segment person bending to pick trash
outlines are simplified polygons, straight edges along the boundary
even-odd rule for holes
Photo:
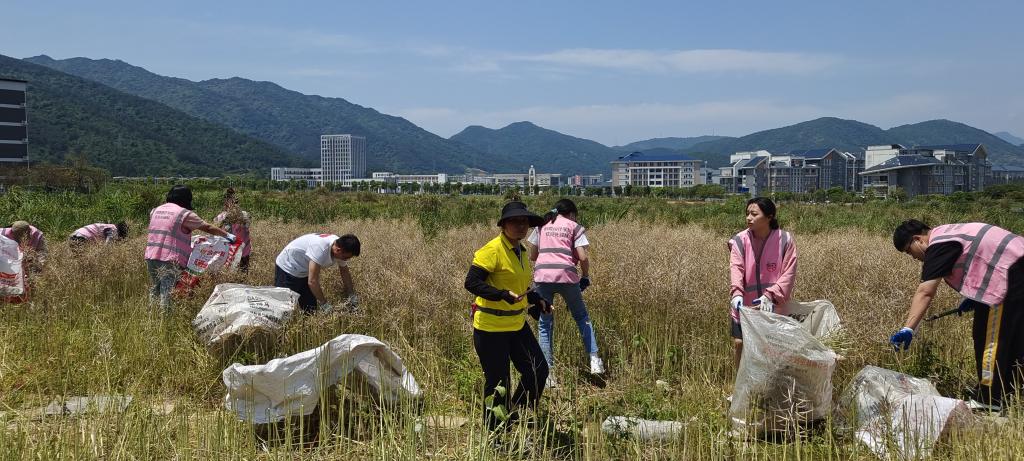
[[[533,231],[528,239],[530,259],[535,262],[533,277],[537,291],[549,305],[553,303],[554,295],[559,294],[565,302],[578,326],[584,349],[590,356],[590,374],[601,375],[605,372],[602,360],[598,355],[597,340],[581,292],[590,286],[588,249],[589,243],[584,227],[576,222],[578,213],[575,203],[568,199],[560,199],[544,218],[544,223]],[[552,344],[554,316],[550,312],[539,315],[538,324],[539,343],[551,371],[554,365]],[[546,387],[552,388],[558,386],[552,371],[548,377]]]
[[[48,253],[45,236],[40,230],[25,221],[15,221],[9,228],[0,228],[0,235],[17,242],[26,256],[26,262],[25,266],[36,272],[41,271],[42,267],[46,260]]]
[[[107,244],[126,239],[128,235],[128,225],[123,221],[116,224],[100,223],[94,223],[79,228],[73,232],[69,238],[69,243],[73,248],[82,246],[88,243]]]
[[[361,243],[355,235],[349,234],[339,236],[332,234],[306,234],[291,241],[278,255],[275,262],[275,273],[274,286],[288,288],[300,295],[299,306],[307,314],[313,314],[318,310],[326,314],[333,310],[333,305],[329,303],[321,287],[321,275],[323,270],[334,265],[338,266],[347,299],[347,308],[351,312],[358,307],[358,297],[355,292],[351,275],[347,264],[350,259],[360,255]]]
[[[947,224],[931,228],[920,221],[912,219],[903,222],[894,230],[893,243],[896,249],[922,262],[921,281],[913,297],[904,327],[891,336],[890,342],[898,350],[908,348],[921,321],[927,312],[936,292],[941,279],[966,299],[959,304],[958,313],[974,311],[974,320],[972,329],[978,385],[969,406],[975,409],[1000,410],[1006,396],[1021,390],[1021,375],[1024,371],[1024,265],[1024,238],[994,225],[982,223]]]
[[[191,234],[195,229],[214,235],[224,237],[230,242],[235,241],[235,236],[206,222],[192,211],[192,192],[189,187],[182,185],[174,185],[166,195],[166,203],[151,210],[149,224],[147,230],[147,241],[144,255],[152,285],[151,292],[151,300],[158,299],[160,307],[167,313],[171,307],[171,293],[183,269],[187,265],[192,251],[191,242]]]
[[[534,407],[540,398],[550,369],[538,344],[525,320],[528,303],[537,305],[543,313],[550,313],[550,306],[538,293],[530,290],[532,271],[528,255],[520,242],[526,237],[530,228],[542,224],[544,219],[528,210],[525,204],[515,201],[505,204],[497,224],[501,229],[500,234],[476,251],[464,283],[465,289],[476,296],[472,306],[473,342],[485,377],[484,392],[485,400],[484,419],[488,428],[493,431],[505,419],[501,413],[509,411],[507,420],[517,419],[516,408],[522,406]],[[510,392],[510,361],[521,375],[515,392]],[[492,408],[488,410],[486,399],[491,399]],[[504,390],[497,390],[500,385]]]
[[[223,211],[216,216],[214,220],[214,224],[237,236],[237,242],[245,245],[240,256],[238,268],[241,272],[248,272],[250,261],[251,250],[252,252],[250,233],[251,219],[249,213],[241,209],[238,203],[238,196],[233,188],[227,188],[224,201]]]
[[[781,229],[776,216],[777,209],[772,200],[762,197],[756,197],[747,201],[746,212],[746,229],[733,236],[728,242],[730,253],[731,334],[734,342],[734,366],[738,369],[743,346],[739,315],[739,307],[748,306],[785,315],[785,306],[790,300],[795,284],[797,269],[797,250],[792,234]]]

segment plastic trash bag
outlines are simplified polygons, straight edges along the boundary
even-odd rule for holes
[[[829,300],[815,300],[808,302],[799,302],[791,301],[785,305],[785,310],[786,314],[800,322],[813,336],[819,339],[825,339],[839,332],[842,328],[840,319],[834,306]]]
[[[973,416],[965,401],[941,396],[930,381],[874,366],[867,366],[857,374],[840,399],[838,426],[867,446],[881,459],[913,460],[928,457],[937,441],[952,429],[973,420]]]
[[[239,419],[255,424],[273,423],[292,417],[309,415],[316,409],[326,386],[362,384],[355,389],[363,389],[386,402],[398,403],[404,400],[417,400],[421,393],[419,386],[400,358],[384,343],[373,337],[355,334],[343,334],[316,348],[287,357],[273,360],[263,365],[243,365],[236,363],[223,370],[222,377],[228,392],[224,399],[226,408],[236,414]]]
[[[729,412],[734,435],[740,436],[795,432],[803,424],[824,418],[830,413],[832,394],[832,376],[838,356],[817,338],[800,322],[787,316],[741,307],[740,318],[743,335],[743,352],[736,379],[734,392]]]
[[[608,416],[601,425],[602,433],[613,436],[628,436],[642,440],[657,441],[672,440],[681,434],[685,426],[684,422],[672,421],[649,420],[631,417],[619,416]]]
[[[11,303],[18,303],[28,301],[28,286],[23,263],[24,255],[16,241],[0,235],[0,301]]]
[[[286,288],[260,286],[256,287],[247,285],[226,283],[217,285],[203,307],[194,318],[192,325],[199,340],[211,350],[225,350],[239,342],[258,334],[277,334],[294,315],[299,295]]]
[[[182,294],[188,294],[199,285],[200,277],[206,273],[211,273],[223,270],[236,270],[240,261],[240,256],[245,244],[241,243],[229,243],[225,238],[217,236],[193,235],[192,240],[192,250],[187,265],[182,271],[174,290]]]

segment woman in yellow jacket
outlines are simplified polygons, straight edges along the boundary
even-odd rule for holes
[[[541,396],[549,372],[547,362],[530,328],[525,321],[528,303],[535,305],[543,312],[550,313],[550,305],[538,294],[529,290],[532,279],[532,269],[528,253],[521,243],[531,228],[541,224],[542,218],[528,210],[525,204],[514,200],[504,206],[498,224],[502,231],[499,235],[477,250],[465,281],[465,288],[476,297],[472,310],[475,348],[485,376],[484,398],[493,396],[492,409],[503,405],[513,420],[516,415],[513,410],[521,405],[534,406]],[[509,362],[519,371],[521,378],[514,392],[495,393],[498,385],[510,390]],[[490,430],[499,426],[501,415],[487,409],[485,403],[484,418]]]

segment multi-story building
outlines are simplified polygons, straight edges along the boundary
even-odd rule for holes
[[[0,78],[0,161],[8,166],[15,163],[26,163],[28,159],[27,112],[27,81]]]
[[[612,171],[612,186],[657,187],[689,187],[703,183],[704,178],[701,172],[703,161],[679,153],[661,152],[634,152],[611,161]]]
[[[992,173],[991,184],[1004,184],[1018,182],[1024,182],[1024,168],[1018,167],[1010,167],[1008,166],[992,165]]]
[[[840,187],[849,191],[856,190],[855,184],[860,165],[856,155],[839,151],[833,148],[791,151],[787,154],[776,155],[764,150],[736,153],[730,156],[730,166],[720,168],[720,184],[732,192],[748,192],[754,195],[759,195],[777,192],[801,193],[836,187]]]
[[[949,194],[960,191],[969,192],[984,189],[992,175],[992,167],[987,158],[987,152],[983,144],[957,144],[955,145],[938,145],[896,149],[896,154],[881,162],[867,168],[861,173],[864,189],[886,196],[898,187],[910,197],[923,194]]]
[[[449,182],[449,177],[446,173],[430,174],[419,174],[403,175],[390,172],[373,172],[371,176],[370,180],[380,181],[399,184],[408,184],[412,183],[427,184],[443,184]]]
[[[571,177],[568,185],[575,187],[598,187],[604,184],[603,174],[587,175],[580,175],[578,174]]]
[[[346,183],[352,179],[366,177],[366,141],[365,137],[343,134],[339,135],[321,135],[321,159],[322,183]]]
[[[291,180],[305,181],[310,188],[322,184],[322,168],[303,168],[281,167],[275,167],[271,169],[271,180],[276,181],[293,181]]]

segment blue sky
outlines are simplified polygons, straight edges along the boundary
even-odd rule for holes
[[[2,7],[6,40],[0,43],[0,54],[23,58],[44,53],[58,59],[78,56],[119,59],[160,74],[196,80],[237,76],[270,81],[303,93],[337,97],[407,119],[445,138],[472,124],[496,128],[521,120],[613,146],[652,137],[712,134],[737,136],[824,116],[852,118],[884,128],[938,118],[960,121],[992,132],[1005,131],[1024,136],[1024,2],[876,1],[675,2],[533,1],[503,2],[276,2],[263,6],[248,2],[83,2],[7,0]]]

